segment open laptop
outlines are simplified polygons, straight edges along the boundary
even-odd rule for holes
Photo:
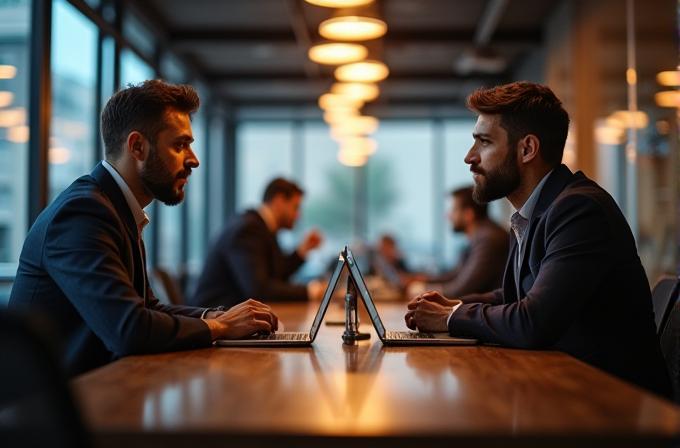
[[[301,332],[276,332],[265,335],[253,335],[240,339],[217,339],[215,345],[225,347],[243,347],[266,346],[289,347],[310,346],[315,339],[331,299],[336,284],[346,262],[341,253],[336,266],[332,275],[316,315],[309,333]]]
[[[366,308],[377,333],[380,339],[384,345],[473,345],[480,342],[476,339],[453,337],[446,333],[430,333],[415,331],[387,331],[383,325],[377,310],[364,281],[358,266],[349,248],[346,245],[340,257],[345,259],[345,263],[349,270],[349,273]]]

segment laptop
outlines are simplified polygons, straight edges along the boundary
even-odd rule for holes
[[[345,263],[349,270],[349,274],[368,312],[377,333],[382,343],[389,346],[394,345],[404,346],[413,345],[473,345],[479,343],[478,339],[453,337],[446,333],[431,333],[416,331],[389,331],[385,329],[356,262],[349,248],[346,245],[340,257],[345,259]]]
[[[253,335],[240,339],[216,339],[216,345],[223,347],[262,347],[260,346],[291,347],[310,346],[315,339],[331,299],[336,284],[345,264],[345,260],[340,253],[336,267],[332,275],[316,315],[309,333],[301,332],[276,332],[264,335]]]

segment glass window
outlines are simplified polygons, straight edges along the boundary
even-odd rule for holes
[[[291,179],[293,175],[292,147],[293,135],[292,123],[288,121],[258,121],[256,122],[244,122],[239,125],[237,132],[237,189],[236,206],[238,210],[256,206],[261,203],[262,195],[267,184],[276,177],[283,177]]]
[[[207,125],[204,111],[200,109],[193,117],[192,130],[194,141],[191,146],[200,164],[198,168],[193,170],[186,187],[186,205],[188,213],[188,229],[187,233],[189,253],[187,263],[188,274],[192,277],[200,274],[200,269],[205,255],[206,239],[206,219],[207,215],[206,186],[209,173],[206,155],[208,147],[207,143]],[[199,90],[199,98],[206,98],[203,91]]]
[[[150,31],[148,26],[143,25],[138,17],[133,14],[128,13],[124,15],[124,19],[122,25],[124,37],[140,52],[146,57],[150,59],[155,57],[156,51],[156,40],[152,32]]]
[[[441,200],[441,186],[433,184],[431,173],[434,167],[432,154],[433,136],[431,122],[426,120],[392,121],[383,120],[378,130],[373,136],[378,144],[377,152],[371,156],[366,166],[366,193],[368,236],[369,244],[374,245],[382,234],[390,234],[395,238],[410,269],[430,271],[436,267],[436,261],[433,256],[434,232],[433,209],[435,200]]]
[[[309,257],[299,273],[298,277],[314,277],[323,273],[337,256],[344,245],[352,242],[354,234],[354,226],[355,168],[344,166],[337,159],[338,144],[330,139],[328,124],[318,121],[305,123],[303,130],[304,170],[305,176],[301,186],[305,192],[300,219],[296,226],[297,235],[301,236],[313,227],[321,230],[324,235],[323,245],[317,250],[310,252]]]
[[[130,83],[135,85],[146,80],[155,78],[155,71],[135,53],[127,47],[120,52],[121,76],[120,78],[121,86],[126,86]]]
[[[96,153],[94,131],[99,114],[95,107],[96,90],[97,28],[70,4],[64,0],[55,0],[53,12],[52,62],[51,72],[52,80],[52,118],[50,128],[49,169],[49,197],[51,201],[78,177],[91,171],[94,165]]]
[[[0,239],[0,263],[17,262],[28,226],[27,194],[28,190],[28,137],[29,131],[27,118],[29,105],[29,63],[31,0],[24,1],[0,2],[0,188],[3,198],[0,204],[0,227],[4,229],[4,237]],[[0,291],[0,304],[7,296]]]

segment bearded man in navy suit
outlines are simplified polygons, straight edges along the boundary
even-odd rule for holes
[[[105,160],[98,164],[91,173],[78,179],[55,199],[39,216],[26,237],[8,307],[18,312],[43,314],[52,319],[66,342],[62,362],[67,375],[75,375],[103,365],[123,356],[207,347],[217,338],[238,338],[263,330],[276,330],[279,320],[269,307],[255,301],[248,301],[228,311],[193,307],[164,305],[154,295],[148,281],[142,232],[149,220],[143,210],[154,198],[169,205],[179,204],[185,197],[184,187],[190,174],[200,164],[192,149],[191,115],[201,104],[195,89],[187,85],[173,86],[158,80],[150,80],[118,91],[107,103],[101,115],[102,135],[105,147]]]
[[[636,249],[635,239],[624,216],[611,196],[581,172],[573,173],[561,162],[569,125],[569,117],[562,104],[548,87],[526,82],[519,82],[485,90],[479,89],[468,97],[468,107],[479,115],[473,133],[474,143],[465,158],[473,173],[475,201],[483,203],[506,197],[514,207],[509,255],[502,288],[489,293],[448,299],[432,290],[416,297],[409,303],[405,321],[410,328],[428,331],[447,331],[454,336],[471,336],[481,341],[515,348],[559,350],[632,383],[664,396],[671,397],[671,384],[656,333],[650,288]]]

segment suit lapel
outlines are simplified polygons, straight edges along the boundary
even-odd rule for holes
[[[519,246],[515,238],[511,235],[511,245],[509,259],[505,275],[504,284],[512,285],[513,287],[504,287],[504,291],[505,303],[510,303],[519,300],[527,294],[522,288],[522,281],[529,273],[529,263],[532,244],[535,231],[542,216],[559,195],[573,175],[566,165],[561,164],[555,168],[548,178],[543,186],[524,235],[526,239],[526,246],[524,256],[518,273],[515,275],[518,268],[516,262]]]
[[[94,169],[91,174],[106,196],[111,202],[127,230],[130,241],[130,247],[134,262],[133,268],[134,273],[131,279],[136,290],[140,297],[146,297],[146,290],[145,259],[138,243],[139,239],[139,233],[138,228],[131,210],[123,193],[115,180],[100,161]]]

